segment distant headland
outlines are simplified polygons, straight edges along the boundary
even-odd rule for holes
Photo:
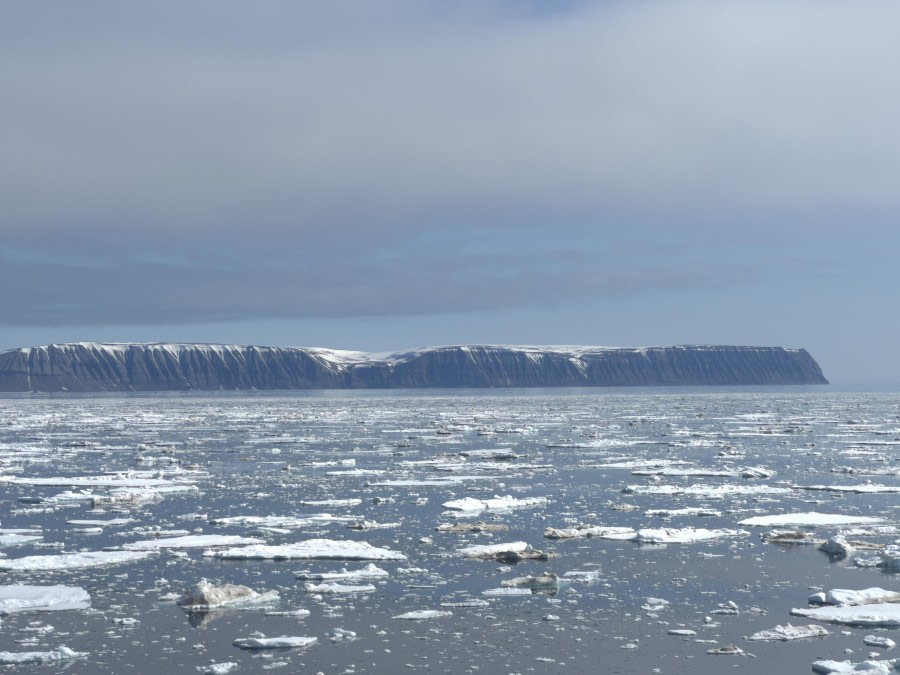
[[[370,353],[322,348],[265,347],[216,344],[108,343],[77,342],[16,349],[0,353],[0,392],[122,392],[250,390],[560,387],[760,385],[829,384],[817,363],[805,349],[741,346],[682,346],[627,348],[580,346],[441,346],[391,353]]]

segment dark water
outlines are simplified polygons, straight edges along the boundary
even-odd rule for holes
[[[900,395],[806,391],[542,391],[496,393],[198,396],[0,399],[0,475],[17,479],[59,477],[58,486],[0,482],[0,528],[42,528],[41,542],[2,549],[8,558],[108,549],[151,537],[147,528],[260,537],[275,545],[318,537],[362,541],[405,554],[405,562],[375,562],[391,574],[372,594],[320,595],[308,592],[294,572],[359,569],[363,562],[221,560],[203,555],[204,548],[163,551],[143,561],[87,569],[51,572],[1,571],[2,584],[63,584],[83,587],[91,594],[91,610],[11,613],[0,626],[0,651],[49,651],[64,645],[89,656],[59,664],[9,667],[13,671],[66,669],[73,673],[205,672],[211,663],[236,662],[235,672],[637,673],[808,672],[816,659],[892,658],[892,652],[864,646],[862,636],[874,633],[899,639],[895,630],[828,626],[828,637],[787,643],[748,642],[744,637],[779,624],[813,622],[788,614],[817,589],[881,587],[899,591],[896,577],[848,559],[833,560],[813,546],[780,546],[760,541],[764,528],[737,525],[750,516],[805,512],[874,516],[896,523],[898,495],[810,491],[801,486],[899,485]],[[161,500],[113,506],[43,501],[68,490],[64,478],[126,471],[147,472],[196,485],[198,491],[166,494]],[[306,618],[267,615],[262,608],[187,614],[173,600],[202,579],[280,592],[279,610],[308,609]],[[648,545],[596,538],[550,541],[543,531],[577,524],[743,530],[747,533],[691,544]],[[358,531],[332,521],[281,533],[209,522],[228,516],[303,516],[325,512],[396,526]],[[461,558],[455,551],[463,545],[523,541],[552,555],[549,560],[510,564]],[[447,500],[496,496],[547,497],[548,504],[461,518],[444,513]],[[508,597],[481,595],[513,577],[550,572],[564,577],[557,593]],[[310,648],[251,653],[231,644],[253,634],[318,637]],[[654,467],[719,471],[761,466],[776,473],[770,477],[631,475],[635,469]],[[479,598],[486,606],[449,608],[453,615],[420,621],[397,620],[401,613]],[[507,532],[451,534],[434,531],[437,524],[480,520],[509,527]],[[130,517],[133,522],[96,533],[78,532],[67,520]],[[488,462],[458,453],[499,447],[516,453],[514,461]],[[733,486],[725,493],[665,494],[658,486],[697,486]],[[719,515],[660,518],[647,510],[701,507]],[[445,485],[369,485],[374,482],[454,477],[469,478]],[[300,501],[360,498],[356,506],[303,506]],[[857,536],[877,544],[892,543],[900,534],[879,531]],[[731,644],[746,651],[742,656],[712,656],[706,651]],[[571,571],[596,572],[589,582],[562,576]],[[356,633],[354,639],[331,640],[337,628]],[[693,638],[668,635],[675,627],[695,630]],[[648,609],[647,597],[668,601],[662,610]],[[716,614],[726,602],[738,606],[737,614]],[[827,539],[841,528],[818,528],[817,535]],[[103,497],[108,489],[76,487]],[[357,469],[369,475],[328,475]]]

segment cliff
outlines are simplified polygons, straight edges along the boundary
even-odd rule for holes
[[[387,354],[373,354],[316,348],[285,348],[229,345],[69,343],[11,350],[0,354],[0,392],[79,392],[228,390],[357,389],[367,388],[534,387],[828,384],[818,365],[806,350],[775,347],[691,346],[637,348],[465,346],[439,347]]]

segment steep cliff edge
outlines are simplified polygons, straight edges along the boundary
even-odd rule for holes
[[[135,344],[65,343],[0,352],[0,392],[97,392],[223,390],[262,390],[383,388],[648,386],[828,384],[816,362],[806,350],[775,347],[689,346],[636,348],[464,346],[437,347],[389,354],[374,354],[324,349],[192,344]]]

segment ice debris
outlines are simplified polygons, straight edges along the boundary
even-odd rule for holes
[[[861,590],[835,589],[822,593],[817,593],[809,596],[808,600],[810,604],[850,606],[885,603],[895,603],[900,602],[900,592],[889,591],[878,587],[873,587]]]
[[[541,551],[533,549],[531,545],[524,542],[511,542],[498,544],[474,545],[458,549],[458,553],[464,557],[473,558],[489,559],[507,562],[516,562],[529,559],[534,560],[548,560],[549,555]]]

